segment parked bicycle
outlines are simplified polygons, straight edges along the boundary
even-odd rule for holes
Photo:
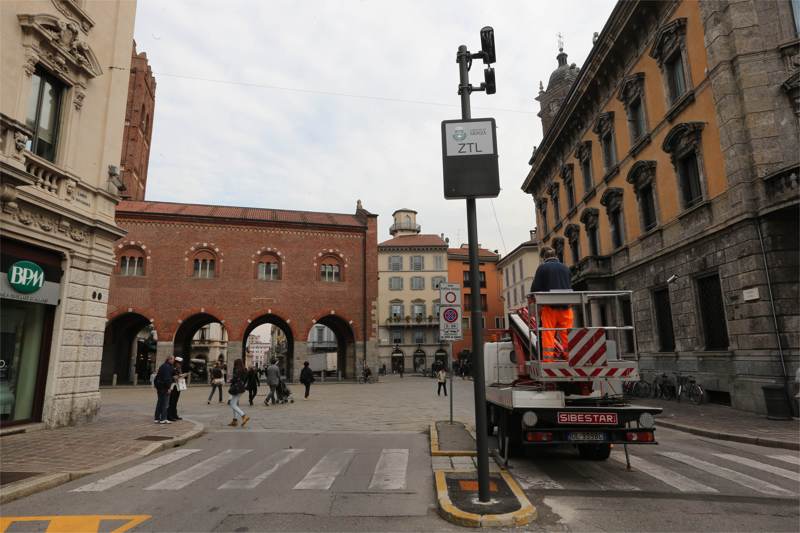
[[[662,374],[655,377],[653,384],[653,397],[661,399],[670,400],[675,398],[677,389],[675,383],[670,376],[663,372]]]
[[[652,392],[652,385],[643,378],[642,378],[637,382],[625,382],[623,385],[623,392],[626,397],[649,398]]]
[[[680,374],[676,374],[677,387],[676,396],[677,401],[680,402],[682,398],[686,397],[693,403],[697,405],[703,402],[705,395],[705,393],[701,385],[697,383],[694,377],[690,375],[682,376]]]

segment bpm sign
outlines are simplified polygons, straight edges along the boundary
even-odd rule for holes
[[[453,199],[487,197],[493,198],[498,196],[500,191],[495,119],[491,118],[482,119],[452,120],[442,121],[442,141],[444,184],[444,195],[446,199]]]
[[[44,271],[37,264],[30,261],[18,261],[11,266],[7,274],[8,280],[11,287],[18,292],[24,294],[30,294],[36,292],[44,286],[45,280]]]

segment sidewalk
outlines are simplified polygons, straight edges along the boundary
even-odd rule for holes
[[[723,405],[711,404],[695,405],[691,403],[650,399],[632,399],[632,404],[663,408],[663,413],[656,418],[656,427],[660,426],[679,430],[711,438],[741,442],[785,449],[800,450],[800,420],[769,420],[765,416],[737,410]]]
[[[113,405],[103,405],[101,413],[95,421],[75,426],[50,430],[41,429],[36,431],[0,436],[0,503],[5,503],[111,467],[124,462],[182,444],[203,433],[203,425],[186,419],[167,425],[154,424],[151,416],[126,409],[118,409]]]

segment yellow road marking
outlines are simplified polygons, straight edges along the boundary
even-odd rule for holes
[[[20,522],[48,522],[46,533],[96,533],[100,531],[101,521],[127,521],[115,529],[110,533],[123,533],[151,518],[151,515],[55,515],[53,516],[32,516],[0,517],[0,533],[4,533],[12,524]]]

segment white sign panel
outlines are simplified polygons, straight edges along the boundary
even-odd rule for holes
[[[439,285],[440,295],[440,304],[443,306],[462,306],[461,293],[461,287],[457,284],[447,284],[443,283]]]
[[[440,321],[440,339],[444,341],[454,341],[463,339],[462,322],[462,310],[460,306],[448,306],[442,305],[440,308],[440,313],[439,317]]]
[[[446,156],[464,156],[491,155],[495,154],[492,121],[484,121],[445,123],[445,132]]]

